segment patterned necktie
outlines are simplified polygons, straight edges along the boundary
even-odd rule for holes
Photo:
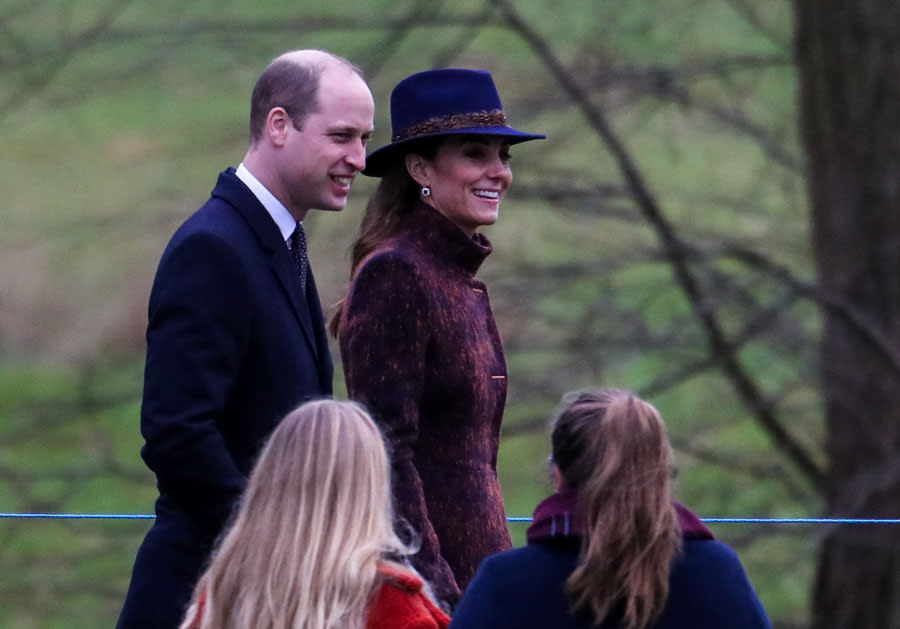
[[[305,294],[306,284],[308,273],[307,241],[302,224],[298,222],[296,228],[290,238],[291,252],[295,261],[300,280],[301,291]]]

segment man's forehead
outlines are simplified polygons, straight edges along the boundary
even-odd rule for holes
[[[326,124],[326,133],[343,133],[367,135],[371,135],[374,131],[374,126],[368,123],[361,124],[341,119],[331,121]]]
[[[335,130],[345,129],[360,132],[371,132],[374,122],[374,102],[367,84],[356,74],[351,72],[352,78],[347,75],[326,77],[323,73],[317,96],[317,105],[313,114],[321,117],[324,125]]]

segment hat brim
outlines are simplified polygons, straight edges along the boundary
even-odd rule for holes
[[[385,145],[369,154],[366,159],[366,165],[362,172],[363,176],[382,177],[396,161],[407,152],[411,145],[423,139],[456,135],[497,136],[506,138],[511,145],[533,140],[545,139],[547,135],[526,133],[506,126],[499,126],[495,127],[472,127],[438,131],[430,134],[419,135]]]

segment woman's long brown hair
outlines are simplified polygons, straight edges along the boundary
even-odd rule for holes
[[[616,389],[600,389],[566,395],[563,406],[552,425],[552,456],[566,486],[576,489],[579,509],[587,527],[578,564],[566,583],[566,591],[572,597],[574,609],[589,609],[599,623],[618,605],[622,605],[626,628],[643,629],[659,616],[667,600],[671,564],[681,545],[681,531],[672,501],[670,481],[671,449],[661,417],[656,409],[630,392]]]
[[[408,173],[405,163],[405,155],[412,153],[418,154],[429,160],[433,159],[444,137],[416,141],[403,153],[398,155],[390,169],[382,177],[375,191],[367,204],[357,236],[350,247],[351,265],[351,280],[362,261],[381,244],[396,233],[403,217],[410,211],[419,197],[421,189]],[[345,295],[335,307],[335,312],[329,325],[329,330],[333,336],[337,337],[341,324]]]

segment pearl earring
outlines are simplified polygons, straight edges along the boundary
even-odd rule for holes
[[[427,197],[431,196],[431,188],[428,186],[423,186],[421,189],[421,194],[423,197]]]

